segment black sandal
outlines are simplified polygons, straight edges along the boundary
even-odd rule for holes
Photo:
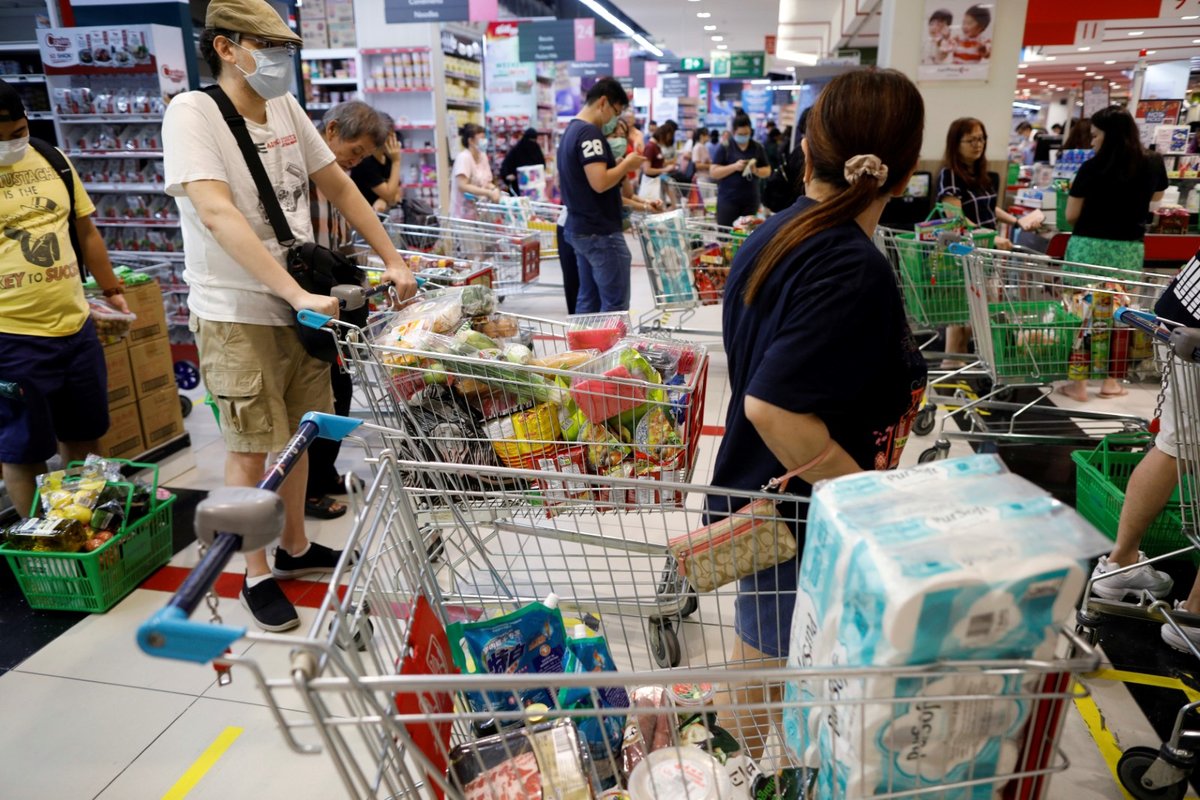
[[[307,498],[305,502],[305,516],[317,519],[328,520],[340,518],[348,511],[347,505],[335,500],[326,494],[325,496]],[[341,507],[335,509],[335,505]]]

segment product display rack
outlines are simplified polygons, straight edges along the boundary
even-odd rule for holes
[[[323,113],[338,103],[354,99],[362,99],[362,87],[360,81],[362,62],[357,48],[306,48],[301,50],[301,90],[302,102],[306,110],[315,120],[319,120]]]
[[[75,164],[76,170],[96,209],[93,219],[114,258],[146,256],[182,259],[182,235],[176,203],[164,193],[161,128],[167,100],[188,88],[182,37],[180,29],[156,25],[46,29],[39,44],[56,139]]]
[[[359,51],[360,64],[358,72],[363,99],[376,108],[391,115],[395,121],[397,134],[401,147],[401,186],[408,196],[421,199],[436,207],[438,200],[434,151],[435,109],[433,81],[432,49],[428,47],[390,47],[386,48],[365,48]]]
[[[31,125],[31,135],[53,142],[57,142],[47,83],[38,43],[37,41],[6,43],[0,46],[0,78],[13,85],[21,97],[29,121],[36,124]]]

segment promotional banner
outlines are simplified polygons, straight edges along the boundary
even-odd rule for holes
[[[924,81],[959,80],[986,80],[989,76],[993,26],[992,7],[977,4],[974,0],[926,0],[921,31],[921,57],[918,68],[918,79]]]
[[[574,20],[555,20],[553,21],[525,23],[520,26],[518,36],[520,60],[528,62],[543,61],[575,61],[576,29]]]
[[[575,37],[574,52],[574,61],[594,61],[596,54],[595,27],[595,18],[574,19],[574,33]]]
[[[498,19],[498,0],[384,0],[385,21],[392,24],[457,21],[490,21]]]
[[[485,60],[487,90],[485,100],[487,116],[524,116],[531,120],[536,118],[536,72],[534,63],[523,62],[518,58],[517,38],[489,38],[487,42],[487,54]]]
[[[725,78],[730,77],[730,58],[728,52],[718,51],[712,51],[710,59],[711,66],[710,73],[715,78]]]
[[[653,89],[657,86],[658,66],[658,62],[653,60],[646,60],[644,63],[644,75],[643,86],[648,89]]]
[[[746,113],[766,115],[770,113],[773,99],[773,91],[764,87],[751,87],[743,89],[741,96],[742,107]]]

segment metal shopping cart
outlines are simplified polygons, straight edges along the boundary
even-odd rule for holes
[[[685,327],[700,306],[717,305],[723,301],[724,289],[735,255],[748,234],[701,219],[689,218],[679,212],[634,217],[633,227],[639,241],[650,280],[654,309],[639,320],[639,329],[665,332],[720,337],[720,330],[698,330]]]
[[[673,183],[679,198],[680,205],[685,208],[689,218],[715,220],[717,199],[717,183],[712,181],[698,181],[693,183],[679,182]]]
[[[955,392],[956,406],[943,417],[938,442],[919,456],[923,462],[946,457],[952,437],[971,442],[1018,444],[1087,444],[1112,433],[1145,430],[1149,420],[1129,415],[1059,408],[1048,401],[1055,381],[1125,375],[1129,365],[1129,338],[1111,330],[1112,310],[1124,304],[1137,308],[1151,308],[1169,279],[1154,274],[1056,260],[1045,256],[976,249],[964,257],[968,302],[977,354],[993,384],[990,392],[973,399]],[[1033,399],[1023,400],[1015,393],[1022,389],[1036,389]]]
[[[356,562],[342,559],[311,624],[302,635],[266,634],[188,619],[234,552],[264,546],[283,523],[278,502],[268,491],[220,490],[197,508],[197,531],[209,550],[184,586],[138,633],[139,644],[148,654],[214,665],[227,680],[233,666],[255,679],[287,743],[300,755],[328,753],[349,797],[462,798],[596,797],[623,778],[642,741],[644,763],[628,778],[633,797],[666,798],[665,773],[689,771],[692,782],[672,796],[698,796],[697,784],[710,786],[704,797],[807,797],[813,778],[805,730],[787,740],[778,719],[784,712],[863,709],[888,729],[907,731],[930,706],[914,707],[912,692],[961,719],[1006,718],[1019,708],[1009,759],[990,765],[981,753],[961,753],[961,767],[948,776],[935,765],[945,759],[915,759],[912,774],[873,772],[880,798],[965,796],[1008,784],[1019,798],[1041,798],[1050,777],[1068,766],[1057,748],[1063,711],[1075,693],[1071,675],[1095,669],[1098,659],[1077,639],[1077,655],[1046,661],[997,661],[887,668],[786,668],[732,657],[732,586],[705,595],[691,619],[681,625],[687,667],[665,671],[652,668],[653,632],[642,620],[663,611],[656,581],[670,536],[705,524],[702,495],[721,497],[733,509],[750,500],[799,499],[679,484],[664,487],[695,500],[667,515],[629,515],[618,528],[630,548],[620,556],[593,546],[599,531],[611,533],[611,517],[595,514],[597,490],[611,497],[642,492],[644,485],[628,478],[578,475],[557,477],[540,471],[400,461],[383,450],[369,488],[349,495],[354,517],[345,551],[360,553]],[[481,619],[486,609],[510,610],[544,600],[551,604],[558,594],[557,609],[576,633],[605,636],[615,670],[536,674],[457,674],[448,625]],[[483,510],[492,493],[461,497],[452,507],[459,534],[429,553],[405,476],[419,469],[457,491],[498,478],[515,493],[534,491],[539,482],[562,479],[562,498],[578,510],[557,519],[570,521],[570,538],[530,539],[523,548]],[[228,649],[240,639],[293,651],[287,676],[267,676],[252,650],[239,656]],[[318,433],[337,439],[355,428],[353,421],[310,414],[286,452],[296,454]],[[781,688],[802,682],[831,688],[803,701],[784,701]],[[308,715],[285,714],[284,693],[298,692]],[[269,473],[263,488],[278,486],[291,455]],[[795,521],[801,504],[784,504],[783,518]],[[999,682],[1015,688],[1000,700],[991,688]],[[866,728],[847,732],[847,741],[869,739]],[[902,788],[914,773],[923,780],[919,790]],[[535,507],[526,506],[528,524],[541,524]],[[660,776],[641,784],[638,770]],[[469,575],[461,565],[469,559],[479,568]],[[550,695],[550,705],[527,702]]]
[[[471,220],[439,219],[438,226],[420,226],[385,220],[383,224],[397,249],[451,257],[494,265],[493,290],[502,296],[526,291],[540,276],[540,239],[528,231]],[[357,239],[355,245],[365,244]]]
[[[476,201],[475,208],[480,221],[519,230],[527,230],[537,235],[540,241],[540,255],[543,260],[558,259],[557,234],[557,222],[563,210],[563,205],[547,201],[535,201],[525,197],[502,196],[499,203]]]
[[[1178,457],[1176,461],[1178,479],[1177,514],[1167,518],[1183,523],[1178,533],[1185,545],[1153,556],[1141,563],[1150,565],[1173,558],[1194,558],[1200,547],[1200,370],[1200,329],[1186,328],[1144,312],[1122,308],[1115,313],[1116,320],[1153,336],[1164,364],[1164,386],[1157,411],[1161,413],[1166,391],[1171,393]],[[1200,709],[1200,702],[1190,702],[1179,710],[1169,738],[1158,748],[1139,746],[1126,748],[1118,764],[1118,778],[1135,799],[1163,798],[1178,800],[1186,794],[1190,775],[1200,757],[1193,743],[1200,735],[1200,730],[1188,729],[1189,716]],[[1089,581],[1077,617],[1081,631],[1095,641],[1100,627],[1112,616],[1164,623],[1172,627],[1191,655],[1200,661],[1200,653],[1181,626],[1200,627],[1200,618],[1144,592],[1134,603],[1093,596],[1093,586],[1134,567],[1114,570]]]

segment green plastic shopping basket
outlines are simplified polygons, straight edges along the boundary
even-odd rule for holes
[[[1131,474],[1145,456],[1145,451],[1135,452],[1113,448],[1117,446],[1143,447],[1153,441],[1150,433],[1124,433],[1106,436],[1095,449],[1074,451],[1071,456],[1076,466],[1077,510],[1106,536],[1115,542],[1121,510],[1125,500],[1125,493]],[[1164,509],[1151,524],[1143,537],[1140,549],[1152,557],[1177,550],[1188,545],[1188,541],[1182,534],[1182,521],[1178,488]],[[1200,565],[1200,552],[1193,550],[1192,560]]]
[[[994,367],[997,378],[1011,379],[1016,378],[1044,381],[1065,377],[1072,344],[1082,325],[1082,321],[1065,310],[1060,303],[1052,301],[1034,301],[1030,302],[1009,302],[988,304],[994,350]]]
[[[136,587],[151,573],[168,562],[172,555],[172,508],[176,499],[173,495],[162,501],[157,499],[158,465],[126,461],[122,459],[108,459],[115,462],[153,471],[150,507],[145,515],[96,550],[85,553],[33,552],[10,549],[6,544],[0,548],[29,604],[33,609],[105,612]],[[121,483],[127,489],[126,514],[128,518],[134,490],[132,483]],[[35,496],[35,508],[39,506],[40,496]]]

